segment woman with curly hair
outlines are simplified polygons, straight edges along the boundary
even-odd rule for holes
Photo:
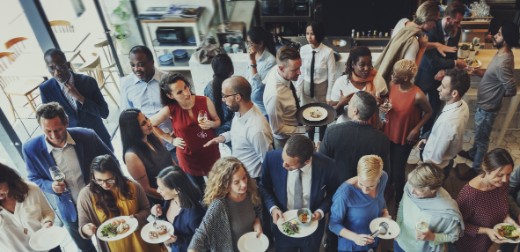
[[[234,157],[224,157],[217,161],[210,172],[203,202],[208,208],[200,226],[196,230],[189,247],[188,251],[192,252],[199,251],[233,251],[238,252],[237,243],[238,239],[244,234],[248,232],[255,231],[259,237],[262,233],[262,229],[260,220],[261,212],[261,201],[257,190],[257,186],[255,180],[251,178],[241,161]]]
[[[109,219],[120,216],[130,216],[137,219],[141,228],[146,223],[146,219],[150,213],[150,207],[144,189],[137,183],[130,180],[123,175],[117,161],[109,155],[103,155],[95,157],[91,164],[91,177],[92,181],[84,188],[79,193],[77,206],[78,210],[78,216],[79,232],[82,237],[89,240],[96,232],[97,228],[104,222]],[[140,228],[127,237],[120,240],[108,242],[104,242],[97,239],[99,249],[104,252],[113,251],[167,251],[163,244],[157,245],[145,243],[140,236]]]

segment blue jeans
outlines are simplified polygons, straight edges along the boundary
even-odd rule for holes
[[[80,251],[85,252],[96,252],[96,250],[92,242],[93,241],[89,239],[85,239],[80,236],[79,231],[78,222],[69,222],[63,221],[65,227],[68,231],[71,236],[72,239]]]
[[[486,153],[488,149],[490,137],[494,121],[498,113],[499,112],[488,112],[477,107],[475,115],[475,138],[473,147],[468,151],[469,154],[473,159],[472,169],[476,171],[480,171],[482,162]]]

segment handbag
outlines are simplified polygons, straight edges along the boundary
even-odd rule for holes
[[[200,47],[197,48],[194,57],[198,60],[200,64],[210,64],[213,58],[217,55],[224,52],[216,43],[212,43],[212,41],[206,40],[205,40]]]

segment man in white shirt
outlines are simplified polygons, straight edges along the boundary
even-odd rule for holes
[[[293,134],[306,133],[306,126],[299,126],[296,118],[296,114],[299,104],[296,94],[296,89],[291,81],[296,81],[301,73],[300,70],[302,63],[300,56],[297,50],[288,46],[284,46],[277,51],[277,65],[273,67],[264,81],[266,85],[263,99],[270,126],[273,132],[275,149],[282,149],[287,139]]]
[[[445,178],[447,178],[452,167],[454,159],[462,148],[464,134],[469,116],[469,110],[467,104],[462,99],[463,95],[466,93],[470,86],[470,78],[465,70],[457,69],[449,69],[446,73],[438,89],[440,100],[444,101],[445,105],[436,121],[428,138],[421,141],[421,143],[425,143],[424,150],[422,154],[423,161],[434,164],[440,168],[444,169]]]
[[[240,76],[234,76],[225,80],[222,85],[222,98],[228,108],[235,113],[231,126],[230,131],[224,132],[219,136],[214,138],[204,145],[205,147],[213,144],[232,142],[232,155],[236,157],[243,162],[251,177],[256,179],[258,183],[261,172],[262,162],[267,152],[272,150],[272,145],[273,137],[270,127],[262,113],[258,108],[251,100],[251,86],[245,78]]]

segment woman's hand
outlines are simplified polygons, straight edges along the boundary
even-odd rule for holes
[[[372,236],[365,234],[353,234],[353,236],[351,240],[355,242],[356,244],[360,246],[365,246],[374,243],[374,239]]]
[[[83,226],[81,230],[85,236],[90,237],[91,237],[96,233],[97,227],[92,223],[88,223]]]
[[[386,208],[382,210],[382,217],[390,219],[392,219],[392,217],[389,213],[388,209]]]
[[[257,238],[260,237],[263,232],[261,224],[262,223],[258,220],[260,219],[257,219],[254,224],[253,227],[254,232],[256,232],[256,236]]]
[[[167,246],[169,246],[171,244],[176,242],[177,240],[177,236],[173,235],[170,235],[170,238],[166,241],[163,243]]]
[[[214,121],[209,120],[205,120],[201,123],[199,123],[199,127],[203,129],[204,130],[208,130],[214,127],[215,124]]]
[[[428,36],[425,34],[424,34],[418,38],[419,46],[419,48],[423,48],[425,49],[427,47],[428,43]]]
[[[163,213],[162,214],[162,209],[159,204],[155,204],[151,209],[151,214],[155,215],[157,217],[161,216]]]
[[[487,236],[488,234],[488,236],[493,242],[503,240],[504,238],[496,232],[495,231],[494,229],[488,228],[483,228],[485,229],[484,231]],[[479,228],[482,229],[482,228],[483,227]]]
[[[428,241],[433,241],[435,238],[435,234],[429,230],[425,231],[427,232],[422,232],[416,231],[416,238],[417,240]]]
[[[184,138],[177,137],[175,138],[173,138],[171,144],[182,149],[184,149],[186,145],[184,140],[182,139]]]
[[[44,228],[48,228],[53,226],[53,221],[49,220],[46,220],[42,225]]]

